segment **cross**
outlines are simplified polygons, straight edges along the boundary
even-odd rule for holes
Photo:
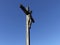
[[[26,15],[26,45],[30,45],[30,31],[32,23],[36,22],[34,20],[34,18],[33,20],[31,13],[32,15],[32,11],[30,11],[29,7],[25,8],[21,3],[20,6],[20,7]]]

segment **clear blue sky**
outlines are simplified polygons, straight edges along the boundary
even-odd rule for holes
[[[35,22],[36,23],[32,24],[31,33],[31,45],[60,45],[60,0],[0,0],[0,45],[25,45],[26,43],[26,38],[25,40],[26,34],[26,29],[25,31],[26,27],[26,23],[25,25],[26,21],[25,22],[26,17],[22,10],[19,8],[19,4],[22,3],[26,8],[27,4],[29,4],[31,9],[33,12],[33,14],[32,15],[35,20]]]

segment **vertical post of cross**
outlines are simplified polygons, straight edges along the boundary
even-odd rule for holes
[[[30,31],[28,23],[30,22],[28,22],[29,20],[29,16],[31,14],[29,14],[27,15],[26,16],[26,45],[30,45]],[[27,10],[28,12],[28,7],[26,8]]]

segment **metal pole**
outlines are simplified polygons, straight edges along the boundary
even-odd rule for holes
[[[30,31],[28,26],[29,16],[30,15],[26,15],[26,45],[30,45]]]

